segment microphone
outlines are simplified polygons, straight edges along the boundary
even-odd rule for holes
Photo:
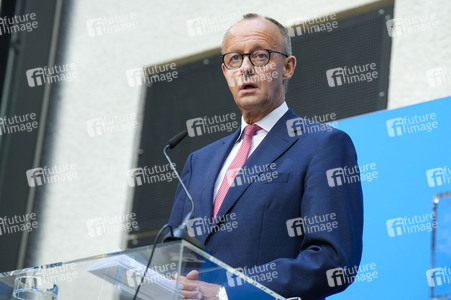
[[[188,134],[187,130],[184,130],[175,136],[170,139],[164,149],[163,152],[171,168],[174,172],[181,186],[188,198],[191,204],[191,209],[189,213],[185,217],[182,222],[177,228],[172,231],[172,236],[169,234],[165,237],[163,242],[178,240],[184,240],[189,242],[194,245],[203,250],[207,250],[203,244],[197,239],[193,237],[191,237],[186,229],[189,221],[194,214],[195,206],[194,202],[188,190],[179,175],[166,151],[168,149],[172,149],[180,143]]]
[[[169,140],[167,145],[169,149],[172,149],[180,143],[188,134],[187,130],[183,130],[183,131],[179,133],[175,136],[173,137]]]

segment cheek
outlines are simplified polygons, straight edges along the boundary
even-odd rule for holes
[[[226,76],[226,78],[229,88],[232,92],[235,91],[237,91],[241,85],[241,79],[239,75],[240,74],[232,73],[228,73]]]

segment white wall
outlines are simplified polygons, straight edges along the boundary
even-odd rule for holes
[[[439,98],[451,95],[451,23],[450,19],[451,7],[451,2],[447,0],[422,1],[418,0],[396,0],[395,7],[395,16],[403,25],[400,34],[393,37],[389,89],[389,108],[391,109]],[[445,69],[444,84],[439,84],[439,76],[427,75],[427,71],[436,68]],[[429,80],[436,81],[434,87],[434,83]],[[422,24],[427,26],[418,27]]]

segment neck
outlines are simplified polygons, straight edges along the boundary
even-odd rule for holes
[[[241,110],[243,117],[244,121],[248,124],[253,124],[258,121],[260,120],[269,114],[274,110],[282,105],[284,101],[284,99],[277,104],[273,105],[273,106],[266,109],[258,109],[260,110],[252,109],[247,110],[243,109]]]

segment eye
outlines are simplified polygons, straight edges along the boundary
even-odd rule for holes
[[[241,60],[241,56],[238,54],[229,54],[228,57],[229,57],[229,61],[237,61]]]
[[[252,57],[255,59],[260,60],[267,60],[269,55],[267,51],[261,50],[259,51],[255,51],[257,52],[252,53]]]

